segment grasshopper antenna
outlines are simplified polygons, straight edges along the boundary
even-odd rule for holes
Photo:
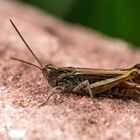
[[[40,69],[43,67],[42,63],[40,61],[37,57],[33,52],[23,37],[15,25],[11,19],[10,20],[10,21],[12,25],[20,37],[22,41],[23,41],[25,45],[34,57],[39,64],[41,68]],[[13,58],[11,59],[15,60],[25,63],[36,66],[37,68],[37,66],[28,62],[23,61],[25,60],[16,59],[18,58]],[[39,68],[39,67],[38,66],[38,68]]]
[[[28,64],[37,68],[41,70],[42,70],[40,67],[34,64],[28,62],[21,59],[16,58],[12,57],[10,58],[13,60],[14,60],[24,63]]]

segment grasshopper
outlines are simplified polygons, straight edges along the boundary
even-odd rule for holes
[[[16,60],[33,66],[41,70],[44,77],[48,82],[51,87],[53,87],[53,91],[47,96],[46,100],[42,103],[41,102],[41,106],[46,104],[51,95],[54,93],[54,90],[59,90],[63,92],[69,92],[86,95],[84,94],[89,94],[92,100],[94,101],[94,96],[99,95],[103,93],[106,95],[106,93],[109,93],[110,95],[114,95],[126,97],[139,97],[140,95],[139,74],[140,64],[137,64],[131,67],[126,68],[112,69],[114,70],[104,69],[85,68],[69,67],[58,67],[54,65],[51,64],[43,65],[31,49],[11,19],[10,21],[11,23],[25,45],[30,52],[36,60],[38,62],[39,66],[36,65],[28,62],[21,59],[15,58],[11,59]]]

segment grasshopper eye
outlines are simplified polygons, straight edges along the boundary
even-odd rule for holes
[[[46,70],[48,74],[52,72],[53,70],[52,69],[48,67]]]
[[[54,66],[50,64],[46,65],[42,68],[42,70],[43,76],[47,79],[51,76],[55,74],[57,71],[59,69]]]
[[[48,64],[45,66],[48,71],[54,71],[58,70],[58,68],[51,64]]]
[[[44,74],[45,72],[48,76],[49,73],[56,72],[58,68],[57,68],[53,65],[51,64],[47,64],[49,65],[45,65],[42,70]]]

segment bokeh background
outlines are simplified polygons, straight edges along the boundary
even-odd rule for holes
[[[110,36],[119,38],[134,44],[135,48],[140,46],[140,37],[139,39],[140,33],[140,1],[138,0],[39,0],[21,0],[27,3],[29,3],[38,7],[50,13],[67,21],[70,22],[83,25],[90,28],[97,30],[97,31],[102,32]]]

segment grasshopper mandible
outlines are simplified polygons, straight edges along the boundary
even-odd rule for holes
[[[47,97],[45,101],[41,104],[41,106],[46,104],[50,96],[54,93],[53,91],[56,90],[60,90],[63,92],[71,92],[86,95],[84,94],[89,94],[92,100],[94,101],[94,96],[99,95],[102,93],[106,93],[107,92],[112,95],[115,95],[127,97],[139,97],[140,95],[139,74],[140,64],[137,64],[131,67],[125,68],[115,69],[111,70],[105,69],[83,68],[71,67],[57,67],[51,64],[48,64],[44,66],[43,65],[31,49],[11,19],[10,21],[11,23],[25,45],[36,60],[40,66],[38,66],[17,58],[11,58],[13,59],[33,66],[41,70],[44,77],[48,82],[50,86],[54,88],[53,90]],[[126,91],[123,93],[124,89]]]

